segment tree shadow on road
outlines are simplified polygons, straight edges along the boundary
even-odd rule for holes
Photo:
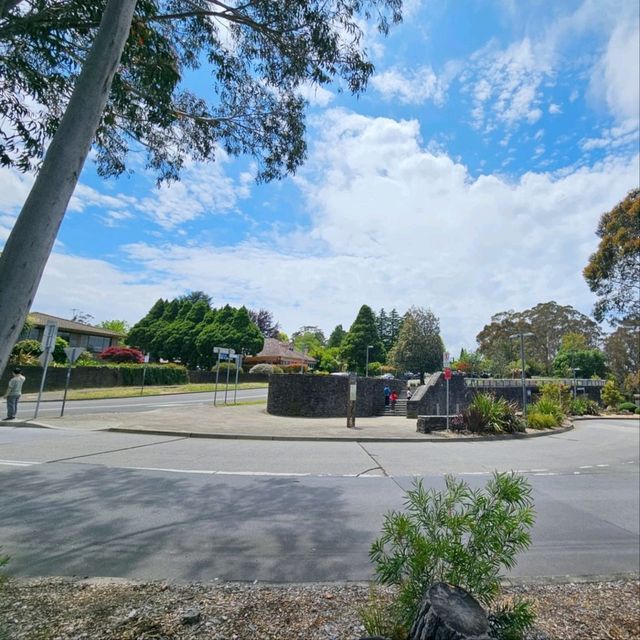
[[[265,580],[276,582],[349,579],[360,565],[363,579],[368,575],[367,552],[371,534],[355,526],[342,490],[336,483],[320,486],[288,478],[227,478],[212,476],[184,476],[83,465],[49,465],[3,472],[0,496],[0,540],[12,559],[10,570],[17,575],[114,576],[182,580]]]

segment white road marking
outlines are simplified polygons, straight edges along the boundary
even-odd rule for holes
[[[41,462],[33,461],[29,461],[7,460],[0,460],[0,465],[13,466],[27,466],[43,464]]]
[[[558,475],[557,473],[553,472],[543,472],[539,473],[535,473],[532,475],[539,476],[554,476]]]
[[[194,469],[161,468],[151,467],[117,467],[120,468],[137,470],[173,473],[194,474],[224,476],[274,477],[329,477],[352,478],[379,478],[385,476],[379,475],[357,474],[336,474],[322,473],[316,474],[305,472],[279,472],[245,471],[198,470]]]
[[[575,471],[574,470],[573,475],[579,475],[582,473],[579,471]]]
[[[545,468],[541,468],[543,469],[531,469],[530,472],[533,473],[542,472],[546,472],[549,470]]]

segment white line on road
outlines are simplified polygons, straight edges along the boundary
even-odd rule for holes
[[[28,466],[42,464],[41,462],[33,461],[27,461],[7,460],[0,460],[0,465],[11,466]]]
[[[357,474],[340,474],[297,472],[279,472],[245,471],[232,471],[210,470],[163,468],[134,466],[136,467],[117,467],[126,469],[148,471],[172,473],[192,474],[226,476],[272,477],[329,477],[352,478],[380,478],[385,476],[379,475]]]

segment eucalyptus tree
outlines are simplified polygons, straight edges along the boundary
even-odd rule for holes
[[[606,318],[616,321],[630,315],[640,316],[640,187],[630,192],[624,200],[619,203],[610,211],[603,214],[598,224],[597,233],[600,239],[597,251],[591,255],[583,274],[591,290],[599,296],[594,309],[594,316],[600,321]]]
[[[37,177],[0,257],[0,370],[4,369],[12,347],[24,323],[68,205],[92,145],[95,151],[99,173],[107,177],[125,172],[129,151],[145,150],[148,167],[157,172],[159,180],[177,179],[186,158],[212,162],[220,148],[232,155],[247,153],[255,156],[259,180],[274,179],[295,171],[305,159],[304,104],[299,88],[306,82],[324,85],[339,77],[350,92],[362,92],[374,68],[363,47],[363,20],[373,21],[384,35],[392,24],[400,21],[402,0],[253,0],[242,4],[215,0],[0,0],[0,164],[25,171],[37,170]],[[211,73],[211,95],[199,95],[187,87],[184,77],[203,65]]]

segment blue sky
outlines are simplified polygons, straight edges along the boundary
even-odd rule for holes
[[[348,329],[362,304],[403,312],[413,305],[430,307],[440,319],[443,337],[450,351],[475,347],[475,336],[497,311],[520,310],[551,299],[589,314],[595,300],[580,275],[598,240],[594,233],[599,217],[639,184],[639,18],[636,0],[533,1],[505,0],[407,1],[404,21],[385,40],[369,28],[364,42],[377,68],[366,93],[357,99],[332,87],[307,87],[309,159],[297,175],[277,183],[256,186],[251,160],[223,157],[213,165],[189,164],[180,183],[156,189],[154,176],[146,173],[141,158],[132,155],[129,176],[103,182],[88,161],[32,309],[68,318],[79,308],[99,321],[116,318],[136,323],[159,297],[172,298],[191,290],[205,290],[217,306],[227,303],[269,309],[288,334],[302,325],[318,325],[328,334],[339,323]],[[0,170],[0,242],[6,238],[33,177]]]

